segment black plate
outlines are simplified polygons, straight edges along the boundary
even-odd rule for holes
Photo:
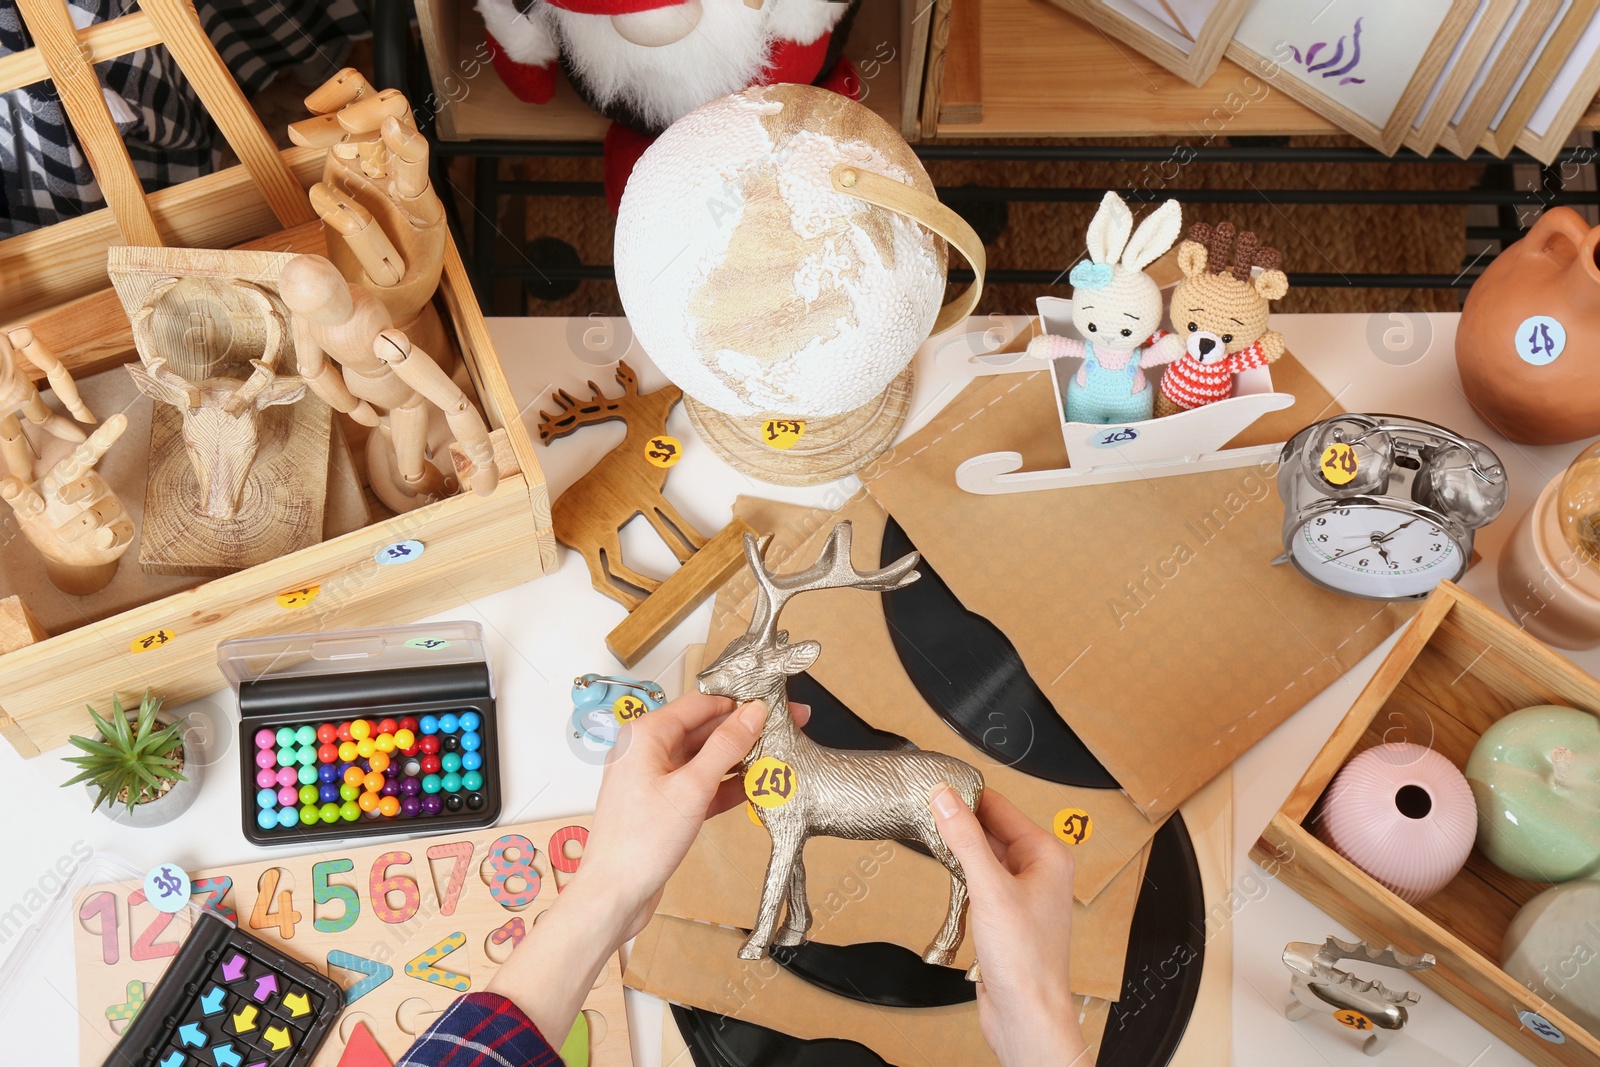
[[[907,587],[882,595],[882,605],[894,645],[906,673],[926,702],[969,743],[1028,775],[1077,787],[1117,789],[1121,787],[1061,718],[1030,676],[1013,646],[1001,631],[986,618],[967,610],[924,558],[917,565],[922,577]],[[881,552],[884,566],[917,549],[892,516],[885,527]]]

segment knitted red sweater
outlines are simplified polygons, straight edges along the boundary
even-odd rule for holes
[[[1182,408],[1193,409],[1228,397],[1232,391],[1232,378],[1234,374],[1269,363],[1268,357],[1258,340],[1246,348],[1215,363],[1203,364],[1187,353],[1169,365],[1161,377],[1160,386],[1163,395]]]

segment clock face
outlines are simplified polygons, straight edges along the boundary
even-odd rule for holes
[[[1428,594],[1441,580],[1458,578],[1465,565],[1461,548],[1448,533],[1431,520],[1382,507],[1354,504],[1322,513],[1304,523],[1294,532],[1290,549],[1300,569],[1315,580],[1344,593],[1375,599],[1400,599]]]

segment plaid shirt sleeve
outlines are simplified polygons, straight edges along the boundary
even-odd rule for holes
[[[494,993],[469,993],[458,998],[403,1055],[395,1067],[563,1067],[557,1053],[521,1009],[508,999]]]

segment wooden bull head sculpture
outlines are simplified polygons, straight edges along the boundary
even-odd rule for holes
[[[753,807],[773,842],[755,927],[738,954],[743,959],[762,959],[771,943],[789,947],[804,941],[811,925],[803,860],[804,843],[815,835],[861,840],[902,840],[922,843],[951,873],[950,903],[944,924],[922,958],[928,963],[949,966],[964,935],[968,891],[960,863],[943,842],[929,806],[929,796],[943,782],[975,810],[983,789],[982,775],[967,763],[940,753],[920,751],[844,751],[816,745],[793,723],[787,703],[786,677],[808,669],[822,649],[816,641],[789,642],[787,633],[777,628],[778,617],[787,600],[804,591],[838,588],[884,591],[899,589],[917,579],[918,553],[911,553],[887,567],[867,573],[855,572],[850,561],[851,524],[843,521],[834,528],[818,560],[807,569],[780,577],[767,570],[763,557],[770,538],[744,537],[745,554],[757,584],[754,613],[747,633],[733,640],[697,678],[702,692],[742,701],[763,700],[769,710],[760,737],[740,767],[742,774],[759,763],[772,771],[779,804]],[[783,927],[778,929],[780,911],[786,909]],[[976,962],[967,977],[977,979]]]

